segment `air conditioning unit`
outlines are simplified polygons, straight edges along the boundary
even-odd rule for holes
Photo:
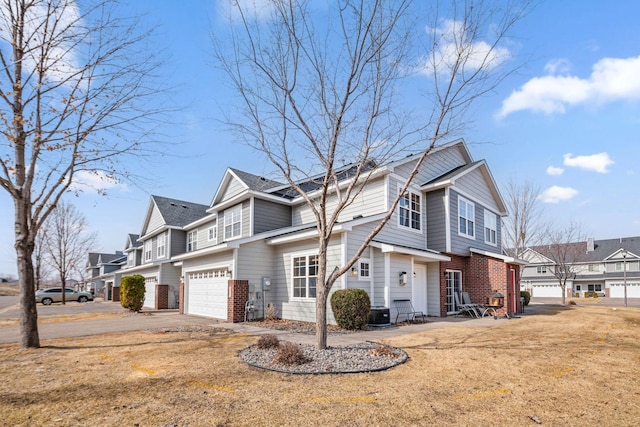
[[[381,326],[390,325],[390,309],[383,307],[371,307],[370,311],[369,320],[369,325],[377,326]]]

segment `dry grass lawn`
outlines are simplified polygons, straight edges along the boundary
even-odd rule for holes
[[[595,306],[552,309],[548,314],[501,321],[493,328],[458,326],[395,338],[387,343],[406,349],[411,359],[403,365],[381,373],[307,376],[281,374],[249,368],[239,360],[236,353],[258,338],[216,330],[209,332],[138,332],[43,342],[44,348],[24,351],[16,345],[0,346],[0,425],[5,426],[98,426],[320,425],[385,426],[412,425],[492,425],[517,426],[537,425],[536,420],[547,426],[633,426],[640,418],[640,310]]]

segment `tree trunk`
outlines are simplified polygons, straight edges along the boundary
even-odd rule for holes
[[[20,200],[16,200],[15,205],[16,210],[15,227],[16,241],[15,246],[17,257],[17,261],[20,291],[21,321],[21,344],[23,348],[40,348],[37,320],[37,311],[35,298],[34,281],[34,273],[32,256],[34,248],[34,243],[29,230],[29,224],[27,210]]]
[[[328,292],[325,291],[325,286],[323,282],[318,283],[316,299],[316,347],[320,350],[326,349],[327,343],[327,329],[326,325],[327,319],[326,320],[327,298]]]

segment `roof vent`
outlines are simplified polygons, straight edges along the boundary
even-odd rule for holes
[[[187,207],[187,206],[183,204],[182,207],[186,209]]]
[[[176,206],[177,205],[173,202],[170,202],[171,207],[172,206]]]

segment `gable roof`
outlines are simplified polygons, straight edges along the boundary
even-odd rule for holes
[[[474,170],[479,170],[487,183],[488,188],[495,201],[499,211],[500,215],[505,216],[508,214],[506,205],[501,195],[497,185],[491,173],[485,160],[480,160],[456,167],[440,176],[420,185],[421,190],[429,191],[455,185],[456,181]]]
[[[568,243],[566,245],[574,246],[574,250],[584,251],[584,255],[579,262],[590,263],[609,260],[613,258],[622,259],[622,256],[618,254],[623,248],[630,255],[626,258],[636,258],[640,257],[640,236],[632,237],[612,239],[594,240],[593,250],[587,250],[589,242],[585,241]],[[548,252],[545,245],[530,247],[529,249],[545,257]]]
[[[136,234],[129,233],[127,236],[127,241],[125,245],[125,251],[140,248],[142,247],[142,242],[138,242],[139,236],[140,235]]]
[[[165,225],[170,226],[182,227],[206,215],[206,210],[208,206],[200,204],[168,198],[160,196],[152,196],[153,201],[157,207],[164,221]]]

